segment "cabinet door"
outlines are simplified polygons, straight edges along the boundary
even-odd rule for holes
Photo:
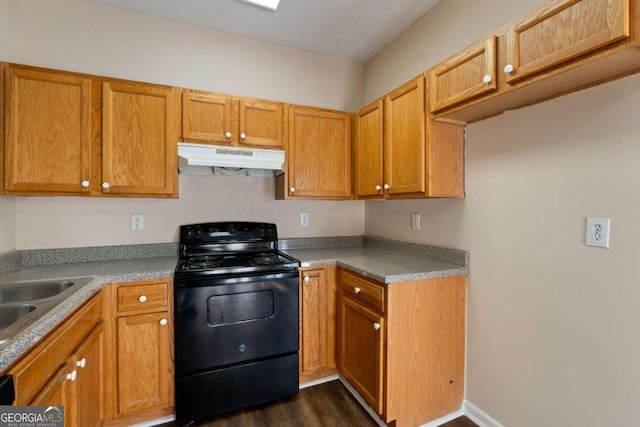
[[[430,95],[430,111],[434,112],[486,93],[494,91],[497,87],[496,74],[496,37],[492,36],[486,40],[479,42],[460,52],[431,70],[429,87]]]
[[[310,268],[301,270],[300,299],[300,320],[301,324],[300,331],[300,370],[301,382],[309,381],[335,373],[335,317],[336,297],[335,266],[325,268]]]
[[[44,387],[29,404],[32,406],[65,406],[66,418],[69,416],[68,399],[68,385],[67,376],[72,370],[69,363],[64,363]],[[21,405],[26,404],[17,401],[16,404]],[[71,424],[65,423],[66,426]]]
[[[384,163],[385,189],[388,195],[398,195],[416,193],[424,193],[426,189],[425,121],[425,104],[424,77],[419,77],[407,83],[395,90],[385,97],[385,112]]]
[[[354,143],[354,192],[357,197],[381,197],[383,189],[383,131],[384,127],[383,112],[383,100],[381,99],[365,107],[357,113],[357,131]]]
[[[268,148],[283,148],[283,124],[284,110],[282,104],[273,102],[240,100],[239,103],[239,127],[240,145]]]
[[[170,362],[171,358],[169,312],[160,312],[148,314],[120,317],[117,322],[118,382],[118,390],[119,412],[123,415],[147,409],[169,406],[171,382]]]
[[[383,413],[383,390],[384,336],[385,332],[384,321],[382,317],[342,296],[340,325],[341,373],[354,387],[379,415]]]
[[[221,145],[230,145],[238,140],[238,131],[236,122],[232,125],[232,117],[235,113],[237,102],[228,96],[213,93],[185,90],[183,96],[182,135],[184,140],[209,143]]]
[[[303,107],[289,107],[288,119],[289,137],[287,166],[288,178],[288,196],[301,197],[339,199],[347,199],[351,197],[351,176],[350,115],[346,113]]]
[[[177,175],[177,144],[175,128],[175,93],[173,88],[140,84],[112,82],[103,82],[103,157],[102,162],[103,192],[113,194],[170,196],[175,194]]]
[[[507,35],[507,68],[505,68],[507,82],[512,83],[541,71],[561,64],[579,56],[629,37],[629,0],[557,0],[548,2],[531,13],[516,21],[509,27]]]
[[[9,192],[37,192],[80,193],[88,191],[90,177],[91,157],[91,82],[89,78],[62,73],[21,68],[9,67],[6,71],[6,146],[5,189]]]
[[[73,356],[71,362],[77,373],[74,388],[73,398],[75,402],[74,421],[73,425],[79,427],[101,426],[104,420],[104,379],[103,366],[104,348],[102,327],[100,324],[82,343]]]

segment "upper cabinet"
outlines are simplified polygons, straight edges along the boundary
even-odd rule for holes
[[[494,79],[487,71],[487,86],[481,86],[483,64],[489,65],[490,42],[483,41],[473,45],[430,70],[430,110],[433,118],[469,122],[480,120],[509,110],[526,106],[638,72],[640,67],[640,0],[547,0],[536,9],[495,32],[497,72]],[[482,45],[487,46],[482,54]]]
[[[279,176],[276,183],[276,198],[285,198],[351,199],[351,114],[342,112],[307,107],[288,105],[288,138],[286,168],[285,174]]]
[[[5,72],[6,108],[6,148],[5,188],[9,193],[31,192],[87,193],[91,177],[92,145],[92,82],[90,78],[57,72],[25,68],[7,67]]]
[[[284,104],[275,102],[230,97],[225,95],[192,90],[184,90],[182,102],[182,140],[218,145],[249,146],[280,149],[283,147],[284,121]]]
[[[163,195],[168,196],[175,194],[177,161],[177,150],[175,114],[175,88],[136,83],[103,82],[103,122],[102,126],[103,142],[102,169],[103,182],[100,184],[104,192],[123,195],[134,194]]]
[[[629,37],[629,0],[563,0],[545,3],[536,10],[511,24],[506,32],[506,64],[504,68],[507,83],[512,83],[544,70],[564,63],[572,59]]]
[[[496,70],[496,48],[497,44],[495,35],[479,42],[462,51],[434,68],[430,75],[430,111],[437,111],[480,95],[494,91],[497,87]]]
[[[463,183],[464,179],[463,158],[464,137],[462,125],[453,123],[436,123],[427,118],[426,107],[425,76],[419,76],[398,88],[379,100],[365,107],[357,114],[356,135],[354,146],[354,189],[357,198],[463,197],[464,193]]]
[[[177,159],[176,148],[178,124],[176,120],[177,90],[170,87],[118,81],[110,81],[90,76],[9,64],[3,64],[5,88],[5,128],[4,189],[7,194],[26,195],[110,195],[148,197],[173,197],[177,191]]]

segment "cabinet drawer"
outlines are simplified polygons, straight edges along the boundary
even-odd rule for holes
[[[118,311],[123,312],[145,311],[167,309],[168,307],[168,282],[157,282],[142,284],[119,286],[117,291]]]
[[[340,281],[343,295],[359,303],[364,304],[380,312],[384,312],[384,288],[363,278],[345,270],[341,270],[341,279]]]

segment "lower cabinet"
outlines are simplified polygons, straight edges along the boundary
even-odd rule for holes
[[[389,284],[379,283],[343,268],[338,268],[338,320],[337,324],[338,368],[344,377],[386,423],[395,422],[396,427],[421,425],[456,411],[462,405],[464,372],[466,288],[466,277],[458,276]]]
[[[110,373],[108,386],[107,401],[108,425],[126,425],[173,414],[174,410],[173,383],[173,329],[171,301],[172,283],[169,279],[110,284],[107,289],[107,304],[111,310],[107,336],[110,344],[107,366]]]
[[[321,266],[319,267],[300,268],[300,348],[299,354],[300,384],[337,374],[335,348],[336,288],[336,266]]]
[[[102,425],[105,417],[104,406],[104,339],[102,321],[102,294],[100,293],[87,302],[74,314],[32,350],[14,365],[8,369],[7,373],[13,375],[16,392],[15,405],[64,406],[65,427],[86,427]]]

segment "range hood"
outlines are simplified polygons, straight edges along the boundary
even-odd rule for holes
[[[283,171],[285,156],[284,150],[260,149],[237,147],[207,145],[178,142],[178,151],[179,169],[182,172],[188,168],[195,166],[230,168],[257,169],[279,171]]]

